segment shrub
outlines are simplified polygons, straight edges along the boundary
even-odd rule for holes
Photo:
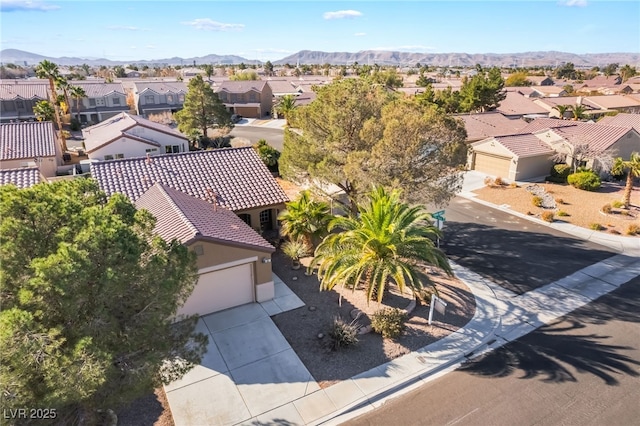
[[[543,203],[543,201],[542,197],[538,196],[534,196],[532,199],[532,204],[537,207],[541,207]]]
[[[566,204],[564,200],[561,198],[556,198],[555,200],[557,204],[561,204],[562,205]]]
[[[552,182],[565,183],[567,182],[567,178],[571,172],[571,167],[566,164],[555,164],[551,169],[550,173],[550,177]]]
[[[73,131],[79,131],[81,128],[81,122],[74,118],[70,120],[70,129]]]
[[[425,287],[419,290],[414,290],[414,294],[416,299],[421,303],[424,305],[429,305],[431,301],[431,297],[433,294],[438,295],[437,289],[435,287],[429,286],[430,287]]]
[[[487,176],[484,179],[484,185],[487,186],[492,186],[494,185],[494,181],[491,177]]]
[[[554,221],[554,212],[550,211],[546,211],[541,214],[542,221],[543,220],[550,223]]]
[[[610,214],[612,211],[612,205],[610,204],[605,204],[601,209],[602,212],[606,214]]]
[[[616,200],[611,203],[611,205],[612,207],[617,208],[621,208],[625,205],[624,204],[622,201]]]
[[[630,224],[627,228],[625,233],[628,235],[633,235],[640,234],[640,226],[636,224]]]
[[[560,210],[557,212],[557,216],[561,217],[565,217],[570,216],[566,211]]]
[[[347,324],[341,317],[335,317],[330,330],[328,334],[331,340],[331,346],[333,350],[339,350],[339,349],[354,345],[358,342],[357,334],[358,330],[358,326],[353,322]]]
[[[510,188],[517,188],[519,187],[517,183],[515,182],[511,182],[509,185]]]
[[[386,308],[375,312],[372,316],[371,321],[373,330],[383,336],[383,337],[394,338],[401,334],[405,327],[405,322],[408,316],[405,312],[397,308]]]
[[[605,228],[600,224],[598,223],[591,223],[589,226],[590,229],[594,230],[599,231]]]
[[[591,171],[584,171],[569,175],[567,180],[569,184],[581,190],[594,191],[600,188],[601,182],[599,176],[595,173]]]
[[[493,180],[494,185],[499,186],[501,186],[505,184],[501,177],[496,177],[494,181]]]

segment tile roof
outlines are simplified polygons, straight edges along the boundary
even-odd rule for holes
[[[189,90],[186,83],[177,81],[173,82],[161,81],[138,81],[134,83],[135,92],[140,93],[148,89],[153,91],[159,94],[168,93],[185,93]]]
[[[86,81],[71,81],[71,85],[80,87],[84,89],[87,98],[99,98],[107,96],[114,93],[125,95],[125,90],[122,83],[89,82]]]
[[[629,127],[633,128],[640,133],[640,114],[635,114],[619,113],[614,116],[606,116],[599,120],[596,124],[604,125],[620,127]]]
[[[167,241],[175,239],[185,244],[199,237],[203,237],[224,243],[228,243],[260,249],[264,251],[275,251],[274,247],[270,244],[248,225],[232,212],[223,208],[216,208],[208,202],[188,195],[164,185],[156,183],[145,192],[135,203],[138,208],[148,210],[157,220],[154,230],[157,234]]]
[[[56,134],[52,122],[24,122],[20,123],[6,123],[0,124],[0,160],[4,161],[18,159],[32,159],[36,157],[51,157],[56,156],[56,145],[57,141]]]
[[[536,104],[543,103],[547,105],[551,110],[554,106],[563,105],[575,105],[579,104],[583,106],[586,110],[601,109],[596,105],[594,103],[590,102],[589,98],[583,97],[556,97],[554,98],[538,98],[534,101]]]
[[[623,95],[605,95],[601,96],[589,96],[588,100],[600,108],[606,109],[611,108],[634,107],[640,107],[640,101],[636,100],[635,98]]]
[[[273,94],[292,94],[299,93],[299,89],[289,80],[268,80],[267,83],[271,88]]]
[[[549,112],[540,106],[535,104],[532,99],[527,98],[516,92],[508,91],[506,94],[506,98],[500,102],[500,106],[496,108],[497,111],[505,115],[520,115],[544,113],[548,113]]]
[[[604,151],[633,129],[630,128],[609,126],[593,123],[588,123],[578,122],[578,125],[573,126],[559,127],[552,130],[573,145],[587,143],[592,150],[599,151]]]
[[[136,158],[99,162],[92,165],[92,175],[98,182],[101,188],[109,195],[118,192],[124,194],[135,202],[149,187],[158,182],[195,197],[205,200],[209,199],[211,190],[217,193],[217,200],[220,205],[236,212],[242,210],[279,204],[289,201],[286,195],[252,147],[242,147],[154,156],[149,159],[143,158]]]
[[[263,91],[267,81],[263,80],[256,80],[254,81],[225,81],[218,84],[214,91],[216,92],[225,91],[231,93],[245,93],[252,90],[259,92]]]
[[[45,100],[49,98],[48,91],[48,82],[42,80],[37,83],[27,83],[17,82],[19,81],[14,79],[15,83],[10,83],[3,79],[0,85],[0,99],[5,100],[10,100],[18,98],[27,99],[32,99],[36,98]]]
[[[500,136],[493,138],[497,141],[511,152],[520,158],[544,155],[552,155],[554,152],[549,146],[545,144],[537,137],[531,134],[517,134],[515,135]]]
[[[530,88],[532,89],[532,90],[541,94],[544,96],[547,95],[557,95],[563,92],[566,92],[564,88],[556,86],[535,86]]]
[[[549,118],[536,118],[521,129],[521,133],[533,133],[545,129],[569,126],[575,126],[577,122],[570,120],[564,120]]]
[[[510,119],[497,112],[487,112],[489,113],[471,114],[462,114],[454,116],[460,119],[464,122],[468,141],[475,141],[495,136],[515,134],[528,124],[522,119]]]
[[[83,129],[83,134],[87,151],[92,151],[112,141],[120,136],[126,135],[149,142],[154,145],[159,146],[160,144],[152,139],[152,136],[147,133],[145,136],[139,135],[129,129],[140,126],[161,132],[182,139],[186,141],[187,139],[183,134],[172,128],[141,117],[123,112],[119,114],[95,125]]]
[[[41,176],[38,167],[26,167],[24,168],[0,170],[0,185],[14,184],[19,188],[28,188],[41,182]]]

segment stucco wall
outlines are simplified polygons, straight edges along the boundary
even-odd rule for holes
[[[634,131],[631,131],[624,136],[609,148],[613,152],[615,157],[621,157],[625,160],[628,160],[633,152],[640,152],[640,134]]]
[[[41,174],[45,177],[55,177],[58,165],[58,162],[55,157],[45,157],[43,158],[38,158],[39,162],[35,164],[39,169]],[[34,162],[33,158],[29,159],[5,160],[1,161],[1,169],[5,170],[8,169],[20,168],[24,167],[24,163]]]

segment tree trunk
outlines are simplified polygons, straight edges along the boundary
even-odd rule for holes
[[[633,175],[630,169],[627,172],[627,177],[623,197],[624,208],[629,210],[630,204],[630,199],[632,191],[633,185]]]
[[[66,138],[64,137],[61,118],[59,109],[56,100],[56,94],[54,82],[52,78],[49,78],[50,87],[52,103],[55,113],[56,123],[58,127],[61,146],[63,153],[67,151]]]

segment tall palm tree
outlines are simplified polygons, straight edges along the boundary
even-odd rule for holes
[[[612,169],[612,173],[618,175],[625,173],[627,173],[626,183],[623,197],[623,201],[625,209],[628,209],[630,205],[630,199],[633,187],[633,179],[636,177],[640,177],[640,153],[634,152],[630,155],[630,159],[626,161],[619,157],[616,160]]]
[[[393,281],[402,292],[407,288],[418,290],[431,283],[429,277],[421,271],[424,265],[431,265],[439,268],[449,275],[453,274],[445,254],[436,245],[435,241],[440,235],[439,230],[431,224],[431,215],[418,206],[411,207],[400,201],[400,192],[395,190],[389,193],[377,186],[369,195],[367,203],[359,206],[359,217],[337,217],[330,223],[329,231],[338,229],[342,232],[329,234],[316,249],[313,264],[318,264],[318,274],[322,290],[330,290],[339,284],[349,286],[355,289],[359,283],[364,283],[369,301],[375,296],[379,304],[388,285]]]
[[[572,108],[568,105],[557,105],[552,108],[558,111],[560,115],[560,119],[564,120],[566,112],[567,112]]]
[[[76,118],[79,123],[80,121],[80,109],[79,105],[82,98],[86,97],[86,93],[84,89],[82,87],[78,86],[71,86],[70,90],[71,94],[71,96],[75,99],[76,107]]]
[[[280,99],[275,108],[278,115],[283,115],[286,121],[286,125],[289,126],[290,124],[289,120],[292,114],[297,107],[296,102],[297,98],[293,95],[284,95]]]
[[[47,60],[42,60],[35,68],[35,73],[38,78],[46,79],[49,80],[51,104],[53,105],[55,112],[55,117],[56,123],[60,132],[60,139],[63,152],[67,151],[66,141],[63,132],[61,119],[58,107],[57,108],[56,97],[55,82],[60,76],[58,66],[54,63]]]
[[[286,210],[280,213],[278,220],[282,221],[281,234],[293,240],[300,240],[310,248],[328,233],[328,227],[332,217],[329,206],[326,202],[312,200],[310,191],[306,190],[300,193],[297,199],[286,204]]]
[[[71,105],[69,99],[69,93],[71,86],[68,80],[62,76],[58,76],[58,78],[56,78],[55,85],[56,83],[56,88],[63,91],[64,101],[66,105],[67,110],[71,110]]]
[[[571,111],[573,114],[573,120],[576,121],[580,120],[584,118],[585,118],[586,109],[584,106],[580,105],[572,105],[571,107]]]

